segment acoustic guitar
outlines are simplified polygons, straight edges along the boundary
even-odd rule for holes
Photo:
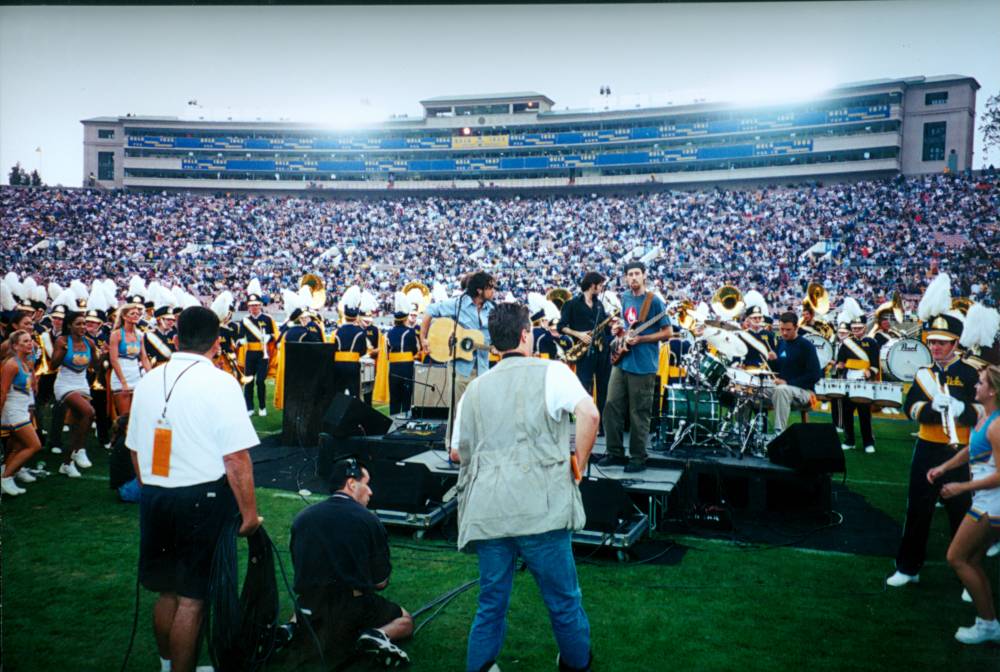
[[[428,331],[427,339],[428,349],[431,358],[439,362],[447,362],[453,359],[461,359],[467,361],[472,361],[476,351],[489,351],[491,346],[487,345],[483,333],[479,330],[465,329],[450,318],[437,318],[432,323]],[[450,347],[453,334],[455,338],[455,348]]]

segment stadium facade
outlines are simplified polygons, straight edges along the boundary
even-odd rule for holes
[[[318,125],[285,122],[187,119],[155,116],[98,117],[84,120],[84,184],[112,188],[169,190],[348,191],[507,188],[592,188],[649,185],[674,186],[749,181],[785,182],[809,179],[840,179],[960,171],[972,168],[977,80],[963,75],[888,79],[841,85],[807,102],[774,106],[740,106],[708,103],[605,111],[556,110],[553,100],[536,92],[431,98],[422,102],[423,118],[397,117],[361,130],[335,131]]]

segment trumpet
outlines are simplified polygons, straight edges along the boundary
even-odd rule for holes
[[[949,448],[956,450],[961,446],[957,433],[955,420],[950,407],[940,412],[942,423],[942,428],[948,439]],[[939,385],[941,393],[950,396],[947,386],[939,381]]]

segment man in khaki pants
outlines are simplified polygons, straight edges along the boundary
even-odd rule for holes
[[[793,312],[784,312],[779,319],[781,337],[775,350],[768,355],[772,368],[778,373],[771,395],[774,407],[774,420],[776,432],[781,433],[787,427],[788,419],[793,403],[801,407],[810,404],[813,389],[821,374],[815,347],[809,340],[798,334],[798,317]]]

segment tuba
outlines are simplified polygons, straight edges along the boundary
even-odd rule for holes
[[[712,309],[718,316],[724,320],[732,320],[737,318],[745,310],[745,304],[742,297],[742,293],[736,287],[727,284],[718,289],[713,295],[710,302]]]
[[[306,273],[300,280],[299,287],[308,287],[311,295],[310,308],[313,310],[320,310],[326,305],[326,295],[325,284],[321,277],[312,273]]]
[[[803,308],[810,308],[815,315],[824,315],[828,313],[830,309],[830,301],[828,292],[820,283],[810,282],[807,287],[806,294],[802,302]],[[815,331],[828,340],[832,341],[836,335],[835,329],[827,322],[820,320],[814,320],[812,327]],[[799,327],[803,326],[804,322],[800,318]]]
[[[964,317],[968,312],[973,303],[971,299],[967,297],[956,297],[951,300],[951,309],[960,312]]]
[[[415,280],[405,284],[401,291],[402,294],[408,296],[413,289],[419,290],[421,295],[421,299],[419,303],[417,312],[421,314],[425,312],[431,301],[431,291],[424,283]]]
[[[564,304],[572,298],[572,293],[566,288],[555,288],[549,289],[545,295],[545,298],[553,303],[557,308],[561,309]]]
[[[891,311],[897,323],[902,324],[904,317],[904,307],[900,293],[897,290],[893,292],[892,299],[883,303],[872,312],[873,323],[866,335],[872,338],[878,329],[878,323],[881,315],[887,312]]]

